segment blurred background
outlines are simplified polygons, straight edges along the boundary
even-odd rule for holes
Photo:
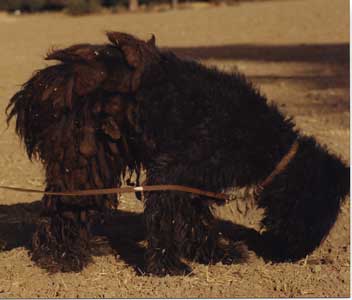
[[[7,128],[5,110],[9,99],[34,72],[48,64],[43,58],[49,49],[67,46],[78,43],[106,43],[105,30],[125,31],[146,39],[155,34],[158,47],[176,52],[178,56],[198,60],[202,63],[230,72],[243,72],[270,101],[276,103],[282,111],[293,117],[298,129],[307,134],[312,134],[331,151],[349,163],[350,136],[349,61],[349,0],[211,0],[207,1],[167,0],[0,0],[0,184],[40,189],[44,189],[43,172],[40,163],[28,161],[23,147],[14,133],[14,123]],[[27,254],[31,235],[40,209],[40,196],[0,190],[0,297],[89,297],[193,297],[349,297],[350,244],[349,201],[343,206],[341,214],[332,232],[319,249],[300,262],[273,265],[252,254],[248,264],[228,266],[220,264],[213,266],[192,265],[194,272],[193,276],[156,278],[138,276],[139,261],[143,261],[143,248],[136,246],[143,237],[142,204],[131,197],[121,197],[121,214],[117,216],[107,233],[114,242],[113,251],[107,255],[94,257],[96,262],[79,274],[56,274],[50,276],[32,264]],[[260,212],[254,210],[244,217],[236,207],[229,205],[214,211],[220,218],[244,225],[248,228],[259,229]]]
[[[257,0],[205,0],[201,1],[193,0],[2,0],[0,3],[0,9],[17,14],[24,12],[30,13],[48,11],[63,11],[69,14],[78,15],[101,12],[102,10],[116,12],[125,10],[134,11],[153,7],[158,5],[158,9],[167,9],[167,7],[174,9],[187,6],[187,3],[197,2],[210,3],[217,5],[222,3],[231,4],[247,1],[259,1]],[[268,1],[266,0],[258,0],[261,1]]]

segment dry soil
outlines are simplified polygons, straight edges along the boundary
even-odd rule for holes
[[[44,66],[43,56],[50,47],[59,47],[81,42],[104,42],[103,30],[116,30],[130,32],[146,39],[153,32],[160,46],[171,48],[180,55],[201,59],[203,63],[227,70],[239,70],[247,74],[269,99],[277,103],[282,110],[294,117],[298,128],[306,133],[315,135],[320,142],[349,162],[349,67],[348,53],[349,33],[349,0],[290,0],[248,2],[237,5],[216,7],[201,5],[175,11],[145,12],[130,14],[103,14],[76,18],[58,14],[46,14],[15,17],[0,13],[0,184],[43,189],[43,174],[40,164],[28,161],[23,148],[15,134],[13,124],[6,130],[4,111],[8,100],[33,71]],[[350,297],[350,214],[348,198],[331,233],[318,249],[301,261],[294,263],[271,264],[252,252],[247,263],[229,266],[220,264],[208,266],[192,264],[194,271],[191,276],[158,278],[141,276],[143,252],[143,228],[141,220],[142,204],[132,197],[123,197],[120,209],[107,224],[106,234],[111,241],[111,248],[107,254],[94,256],[94,263],[78,274],[61,273],[50,275],[33,264],[28,256],[28,246],[40,205],[38,195],[14,193],[0,190],[0,297],[181,297]],[[234,204],[214,211],[221,218],[253,228],[258,228],[260,213],[254,209],[244,216]]]

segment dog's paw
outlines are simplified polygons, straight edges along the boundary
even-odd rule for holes
[[[38,223],[36,231],[33,236],[32,241],[32,248],[30,254],[32,260],[40,267],[51,273],[60,272],[79,272],[92,261],[88,233],[85,227],[78,223],[71,220],[65,220],[59,216],[52,217],[54,218],[41,217]]]
[[[221,260],[222,263],[226,265],[242,263],[242,262],[246,262],[249,258],[248,251],[248,249],[245,244],[244,244],[240,242],[235,242],[237,243],[230,242],[229,244],[224,247],[221,248],[222,255]]]
[[[147,274],[154,275],[154,276],[163,277],[167,275],[174,276],[184,276],[189,274],[193,271],[192,270],[188,265],[182,263],[178,263],[177,266],[164,266],[162,265],[158,266],[152,265],[154,266],[148,266],[147,270]]]
[[[162,256],[164,257],[159,257],[159,259],[154,258],[153,260],[149,260],[147,264],[146,273],[152,275],[162,277],[167,275],[174,276],[182,276],[190,274],[192,271],[191,267],[180,261],[180,259],[178,258],[173,257],[173,258]]]
[[[82,252],[81,253],[65,252],[65,251],[60,253],[58,252],[54,253],[53,249],[37,249],[31,252],[31,258],[35,263],[35,264],[51,273],[64,272],[80,272],[85,267],[92,261],[91,256],[86,253]]]
[[[248,251],[247,247],[243,244],[238,242],[235,243],[231,242],[226,242],[222,241],[218,242],[214,248],[211,247],[205,248],[204,247],[197,250],[196,254],[193,259],[195,261],[199,263],[207,265],[211,264],[215,264],[221,262],[226,265],[235,264],[247,261],[248,257]]]

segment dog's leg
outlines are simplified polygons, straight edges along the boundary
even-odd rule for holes
[[[88,128],[86,123],[80,114],[71,113],[51,128],[51,136],[44,141],[43,149],[44,161],[46,168],[46,191],[66,191],[82,189],[96,189],[117,186],[119,178],[118,173],[118,164],[106,146],[104,138],[99,139],[93,128]],[[52,272],[59,271],[79,271],[91,261],[90,250],[90,226],[93,216],[102,211],[108,206],[117,204],[116,195],[71,197],[65,196],[44,196],[43,201],[43,210],[33,237],[31,257],[40,266]]]
[[[173,275],[184,275],[191,272],[191,268],[181,261],[181,251],[177,235],[182,234],[187,221],[184,217],[185,212],[183,208],[188,207],[187,200],[182,199],[181,193],[167,192],[147,193],[145,205],[145,219],[147,230],[147,235],[148,247],[146,255],[147,265],[147,272],[159,276],[163,276],[168,274]]]
[[[215,263],[221,261],[227,264],[243,261],[246,257],[241,245],[232,243],[225,239],[220,232],[216,231],[216,220],[213,215],[209,206],[209,199],[207,199],[186,193],[180,192],[153,192],[146,193],[145,212],[145,218],[147,230],[148,249],[147,252],[147,272],[161,276],[166,274],[175,275],[184,274],[190,272],[190,268],[182,262],[183,258],[206,264]],[[147,172],[148,184],[163,184],[175,182],[173,168],[170,168],[166,171],[157,171],[159,175],[151,174],[154,172]],[[179,181],[184,183],[185,177]]]
[[[167,274],[174,275],[181,275],[190,272],[190,268],[185,265],[180,259],[183,258],[196,261],[203,264],[211,264],[221,261],[225,264],[230,264],[240,262],[246,260],[245,249],[239,244],[235,244],[230,242],[223,237],[221,232],[217,231],[215,225],[216,221],[208,206],[199,202],[207,200],[199,198],[194,199],[188,194],[175,192],[160,192],[156,193],[151,193],[147,198],[145,212],[147,231],[148,246],[147,255],[147,271],[153,274],[162,276]]]
[[[209,203],[209,199],[198,197],[193,197],[193,199],[190,198],[186,200],[189,204],[186,215],[184,218],[185,222],[183,231],[178,232],[176,239],[178,240],[181,247],[182,256],[186,258],[206,265],[221,262],[224,264],[232,264],[246,261],[247,257],[247,249],[245,249],[244,245],[238,242],[234,243],[223,236],[222,232],[218,230],[217,221],[210,210]]]

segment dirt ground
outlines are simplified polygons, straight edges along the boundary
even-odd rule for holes
[[[209,7],[202,5],[176,11],[124,14],[107,14],[76,18],[58,14],[47,14],[15,17],[0,13],[0,184],[43,189],[43,173],[39,163],[30,163],[14,132],[13,123],[7,131],[4,112],[8,100],[33,71],[46,65],[42,58],[51,46],[64,46],[80,42],[104,42],[103,30],[117,30],[130,32],[145,38],[155,32],[159,46],[171,48],[179,54],[201,59],[205,64],[214,65],[226,70],[239,70],[247,74],[269,99],[276,102],[282,110],[293,116],[298,126],[303,132],[315,135],[320,142],[349,162],[349,63],[348,59],[349,27],[349,0],[289,0],[243,3],[232,6]],[[0,190],[0,298],[7,297],[35,298],[40,297],[86,297],[90,298],[141,297],[350,297],[350,218],[349,197],[343,206],[338,220],[329,236],[318,249],[301,261],[294,263],[273,264],[265,261],[252,251],[248,262],[240,265],[227,266],[220,264],[208,266],[192,264],[194,271],[190,276],[157,278],[140,275],[142,271],[143,248],[140,244],[144,237],[141,215],[142,205],[132,197],[122,197],[120,211],[114,214],[103,233],[111,240],[111,248],[104,255],[97,253],[92,264],[79,274],[49,274],[33,265],[28,256],[28,246],[40,205],[38,195],[17,193]],[[242,231],[249,234],[251,228],[258,228],[260,212],[253,209],[245,218],[233,204],[214,211],[219,217],[246,226]],[[237,226],[229,226],[235,231]]]

